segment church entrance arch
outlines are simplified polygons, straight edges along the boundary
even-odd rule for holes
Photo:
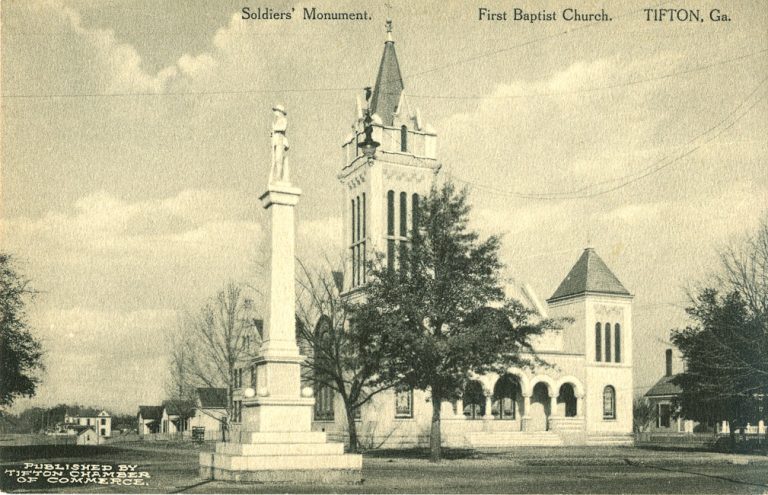
[[[573,417],[577,416],[577,401],[573,385],[569,383],[565,383],[560,387],[557,400],[558,414],[559,416],[568,417]]]
[[[530,402],[531,406],[529,425],[528,429],[531,431],[546,431],[548,428],[548,419],[550,415],[550,403],[548,387],[546,383],[540,382],[534,386]]]
[[[510,374],[506,374],[498,379],[494,387],[492,412],[495,419],[506,420],[515,420],[520,415],[522,394],[522,389],[519,380],[516,376]]]
[[[463,398],[464,416],[468,419],[482,419],[485,414],[485,406],[486,402],[482,384],[476,380],[470,380],[466,385],[464,389]]]

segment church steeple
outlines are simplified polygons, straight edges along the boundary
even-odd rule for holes
[[[389,126],[393,125],[394,117],[399,105],[404,86],[392,36],[392,20],[387,20],[387,38],[380,64],[379,69],[370,104],[371,113],[378,115],[384,125]]]
[[[353,297],[366,282],[370,263],[380,253],[385,254],[388,266],[398,267],[401,254],[410,240],[413,212],[418,205],[419,198],[428,194],[435,176],[441,167],[437,159],[437,136],[433,128],[424,122],[418,109],[408,105],[391,30],[391,21],[387,21],[387,37],[374,88],[364,88],[368,106],[364,107],[358,95],[352,132],[342,144],[343,164],[338,177],[344,188],[344,244],[348,247],[343,292]]]

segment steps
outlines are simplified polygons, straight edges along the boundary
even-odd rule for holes
[[[470,447],[476,449],[491,449],[521,446],[562,446],[563,442],[559,435],[550,431],[526,432],[514,431],[516,432],[471,432],[467,434],[467,439]]]
[[[614,433],[616,434],[606,433],[600,434],[588,434],[586,441],[586,445],[595,446],[630,446],[634,445],[634,436],[630,434]]]

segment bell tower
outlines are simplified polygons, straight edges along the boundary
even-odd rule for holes
[[[366,88],[365,103],[358,95],[352,131],[342,143],[342,168],[338,177],[344,188],[343,243],[346,249],[345,264],[344,293],[351,295],[366,282],[366,264],[374,259],[376,253],[384,253],[388,265],[394,267],[398,265],[398,251],[409,241],[414,205],[429,192],[435,177],[441,166],[437,159],[437,136],[433,128],[424,122],[418,108],[409,106],[392,35],[392,21],[387,20],[387,35],[374,88]]]

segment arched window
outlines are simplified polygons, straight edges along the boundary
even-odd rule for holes
[[[485,397],[481,382],[474,380],[470,380],[464,388],[463,399],[464,415],[469,419],[481,419],[485,414]]]
[[[516,415],[516,405],[520,392],[520,386],[517,377],[507,374],[498,379],[494,387],[492,407],[492,413],[496,418],[501,419],[514,420]]]
[[[615,336],[614,339],[615,350],[614,353],[614,358],[617,363],[621,362],[621,327],[619,323],[616,323],[614,327]]]
[[[602,360],[602,342],[601,329],[601,325],[598,321],[595,326],[595,360],[598,362]]]
[[[569,383],[565,383],[560,387],[557,399],[558,406],[560,408],[560,414],[566,417],[575,417],[577,414],[577,400],[575,394],[573,385]]]
[[[615,390],[613,386],[608,385],[604,388],[603,395],[603,420],[609,420],[616,419],[616,394]]]
[[[611,327],[610,323],[605,323],[605,362],[611,362]]]
[[[408,142],[407,144],[408,136],[408,131],[407,126],[403,125],[401,128],[400,136],[401,152],[407,152],[408,150]]]

